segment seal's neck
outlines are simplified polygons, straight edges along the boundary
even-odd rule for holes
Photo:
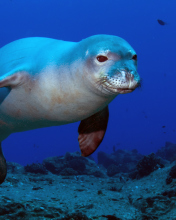
[[[46,114],[49,121],[59,122],[60,124],[64,124],[79,121],[88,117],[101,110],[106,106],[112,101],[114,97],[109,97],[101,96],[97,94],[86,85],[84,77],[80,71],[71,71],[66,67],[60,67],[59,70],[57,68],[51,67],[41,74],[39,81],[40,86],[35,94],[42,94],[42,96],[40,95],[40,106],[43,106],[43,110],[46,118]]]

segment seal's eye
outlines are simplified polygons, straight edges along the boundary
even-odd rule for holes
[[[97,55],[97,60],[100,62],[104,62],[108,60],[108,58],[106,56],[100,55],[98,57]]]
[[[136,61],[137,61],[137,55],[135,55],[137,54],[133,55],[132,59]]]

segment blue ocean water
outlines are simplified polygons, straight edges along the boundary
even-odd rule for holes
[[[113,147],[125,149],[138,149],[140,153],[147,154],[156,150],[165,145],[166,140],[176,144],[176,105],[175,100],[176,92],[176,88],[175,84],[176,80],[175,55],[176,46],[175,42],[176,36],[176,17],[175,12],[176,4],[175,0],[165,1],[167,0],[150,0],[146,1],[142,0],[102,0],[87,0],[83,1],[77,0],[6,0],[0,0],[0,47],[10,42],[21,38],[38,36],[43,37],[47,37],[76,42],[95,34],[108,34],[120,36],[129,42],[136,51],[138,56],[138,71],[143,80],[142,87],[130,94],[120,95],[109,105],[110,113],[108,128],[104,139],[97,151],[93,154],[95,158],[98,151],[112,152]],[[37,161],[41,162],[46,157],[65,154],[68,151],[73,152],[79,150],[77,130],[79,123],[75,123],[68,125],[41,129],[10,135],[2,144],[5,157],[9,161],[19,162],[23,165]],[[157,22],[157,18],[165,21],[166,25],[162,26]]]

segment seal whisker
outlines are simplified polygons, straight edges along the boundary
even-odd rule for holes
[[[110,94],[112,94],[117,93],[111,89],[110,88],[110,87],[114,89],[117,89],[112,87],[112,86],[108,81],[107,77],[102,77],[101,79],[96,82],[100,87],[101,85],[101,91],[105,90],[107,92]]]

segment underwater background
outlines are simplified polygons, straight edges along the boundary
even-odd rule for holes
[[[93,155],[96,159],[97,151],[103,151],[111,154],[113,150],[113,145],[117,149],[124,149],[131,150],[135,148],[142,154],[149,154],[164,146],[166,141],[176,143],[176,51],[176,13],[175,15],[176,4],[176,0],[150,0],[146,1],[142,0],[73,0],[0,0],[0,47],[12,41],[26,37],[48,37],[68,41],[73,41],[77,42],[92,35],[101,34],[106,34],[115,35],[123,38],[130,43],[137,53],[138,57],[138,72],[142,79],[142,87],[130,94],[120,95],[109,105],[110,114],[108,126],[104,139],[98,149]],[[4,153],[7,160],[19,163],[25,165],[34,162],[40,162],[45,158],[50,156],[63,155],[67,152],[74,152],[79,150],[78,137],[78,123],[29,131],[10,135],[2,144]],[[164,21],[165,25],[158,24],[158,19]]]

